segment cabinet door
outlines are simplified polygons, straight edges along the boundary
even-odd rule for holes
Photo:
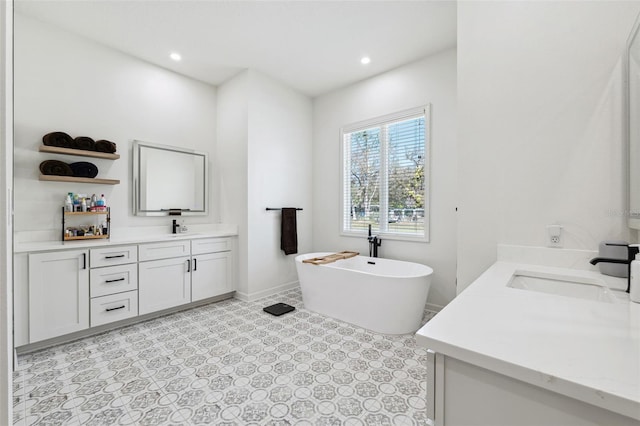
[[[46,253],[29,254],[29,342],[31,343],[89,328],[89,284],[88,253],[87,249]]]
[[[220,253],[213,253],[195,256],[193,258],[192,287],[192,301],[200,300],[222,294],[232,291],[232,252],[222,252]]]
[[[138,283],[139,293],[139,314],[141,315],[169,308],[191,302],[190,266],[191,262],[190,256],[177,258],[145,262],[139,263],[139,279]]]

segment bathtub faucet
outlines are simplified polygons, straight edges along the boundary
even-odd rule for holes
[[[371,224],[369,224],[368,231],[369,252],[369,257],[378,257],[378,249],[381,245],[381,239],[377,236],[372,236]]]

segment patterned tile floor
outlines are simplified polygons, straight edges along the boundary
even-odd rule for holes
[[[232,299],[155,319],[45,350],[21,356],[14,377],[14,425],[177,425],[190,424],[243,425],[424,425],[426,418],[426,350],[418,347],[413,335],[389,336],[373,333],[343,322],[308,311],[303,308],[300,291],[296,289],[250,303]],[[281,301],[296,306],[296,311],[281,317],[274,317],[262,312],[262,307]],[[434,314],[425,312],[425,323]]]

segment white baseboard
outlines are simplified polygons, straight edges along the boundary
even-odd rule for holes
[[[251,293],[247,293],[236,291],[235,295],[234,297],[239,300],[247,302],[252,302],[259,299],[273,295],[279,293],[283,291],[290,290],[299,287],[299,281],[294,281],[287,283],[261,291]]]

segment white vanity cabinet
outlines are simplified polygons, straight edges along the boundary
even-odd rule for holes
[[[192,240],[192,254],[191,293],[192,301],[197,301],[227,293],[233,291],[232,280],[232,264],[233,260],[232,256],[230,239],[213,239],[208,239]]]
[[[53,243],[36,245],[33,250],[21,249],[14,256],[14,341],[16,347],[31,346],[30,350],[92,333],[92,328],[98,331],[107,330],[110,323],[127,324],[133,322],[137,316],[156,313],[166,313],[167,309],[188,307],[193,302],[203,303],[218,296],[231,296],[234,289],[234,239],[226,235],[219,237],[209,236],[190,239],[184,235],[165,237],[156,242],[131,242],[119,245],[109,244],[83,245],[82,250]]]
[[[52,252],[29,254],[28,260],[29,316],[29,339],[31,343],[89,328],[89,267],[88,250],[64,250]]]
[[[139,294],[139,311],[141,315],[185,304],[191,302],[191,272],[190,241],[186,240],[144,244],[139,245]]]

